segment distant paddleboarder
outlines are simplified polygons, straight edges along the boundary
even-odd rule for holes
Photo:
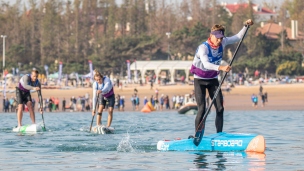
[[[19,82],[19,86],[17,87],[16,88],[16,95],[18,106],[17,113],[18,127],[15,129],[20,129],[20,128],[22,125],[23,110],[23,106],[24,104],[28,106],[27,107],[29,111],[32,124],[35,124],[35,115],[32,103],[32,99],[31,97],[30,90],[36,90],[38,93],[40,104],[41,104],[42,100],[41,89],[41,85],[38,79],[37,80],[39,72],[36,70],[32,70],[31,74],[27,74],[21,77],[21,78]],[[40,112],[42,115],[42,109],[43,105],[40,106]]]
[[[103,109],[105,108],[107,102],[108,104],[108,118],[106,127],[110,127],[112,122],[113,116],[113,111],[115,103],[115,96],[112,82],[111,81],[107,76],[103,76],[99,71],[95,69],[94,72],[95,72],[94,77],[95,82],[93,84],[93,105],[92,116],[96,115],[95,114],[95,111],[97,106],[99,105],[97,117],[97,126],[101,126],[102,125],[102,121],[101,123]],[[95,106],[97,104],[98,104],[96,107]]]
[[[225,46],[231,44],[238,42],[241,40],[246,31],[246,27],[244,26],[241,31],[237,34],[231,37],[225,37],[225,28],[221,25],[214,25],[211,29],[210,35],[207,41],[202,43],[197,49],[190,72],[194,74],[194,80],[195,98],[198,106],[198,110],[197,115],[195,121],[195,129],[197,132],[204,129],[204,124],[200,124],[204,116],[206,108],[206,88],[210,96],[212,99],[219,86],[218,76],[220,72],[219,71],[229,72],[231,69],[231,65],[224,66],[220,65],[223,55]],[[223,128],[223,115],[224,111],[223,100],[223,96],[221,90],[220,90],[214,102],[216,110],[216,117],[215,121],[216,129],[217,133],[222,132]],[[246,22],[246,25],[253,25],[253,21],[249,18]]]

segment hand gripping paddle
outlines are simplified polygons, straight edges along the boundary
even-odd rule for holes
[[[44,111],[43,108],[43,101],[41,93],[41,90],[37,91],[40,103],[40,107],[42,108],[40,108],[42,112],[41,116],[42,114],[42,119],[43,123],[42,130],[45,131],[46,131],[44,119],[43,112]]]
[[[95,108],[94,109],[96,113],[97,104],[99,96],[99,95],[98,93],[95,104]],[[92,118],[90,129],[90,133],[91,132],[92,126],[94,119],[95,113]]]

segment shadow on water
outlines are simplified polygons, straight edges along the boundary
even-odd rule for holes
[[[193,161],[194,165],[195,165],[197,170],[203,170],[207,169],[218,170],[232,169],[235,168],[235,170],[245,169],[248,170],[265,170],[266,160],[266,155],[263,153],[240,152],[239,152],[193,152],[194,156],[195,154],[195,158]]]

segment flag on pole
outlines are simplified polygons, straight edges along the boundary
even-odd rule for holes
[[[44,67],[46,74],[46,83],[47,85],[48,74],[49,76],[48,70],[48,66],[46,65],[44,65]],[[17,73],[18,73],[18,72],[17,71]]]
[[[87,61],[89,62],[90,74],[90,81],[93,82],[93,68],[92,61],[91,60]]]
[[[13,66],[12,71],[13,76],[15,76],[15,68]]]
[[[127,60],[127,66],[128,80],[129,84],[131,81],[131,77],[130,64],[130,60]]]
[[[58,84],[59,86],[61,82],[62,72],[62,62],[59,62],[59,66],[58,77]]]
[[[68,86],[68,74],[66,74],[66,77],[65,86]]]
[[[138,79],[137,68],[137,63],[135,58],[134,60],[135,66],[134,77],[135,75],[134,81],[136,81],[136,83]]]
[[[77,83],[76,81],[77,85],[79,85],[79,76],[77,72],[76,75],[76,79]]]

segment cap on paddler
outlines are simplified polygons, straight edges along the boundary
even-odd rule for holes
[[[226,37],[224,35],[224,31],[220,30],[215,30],[217,31],[212,31],[211,34],[215,36],[217,38],[221,38]]]

